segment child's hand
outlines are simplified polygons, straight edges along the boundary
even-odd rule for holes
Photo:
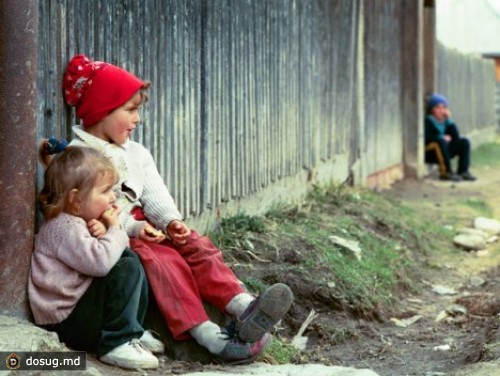
[[[166,235],[160,230],[156,230],[154,227],[149,224],[145,224],[142,228],[139,233],[139,237],[140,239],[148,242],[159,243],[166,239]]]
[[[106,234],[107,230],[105,224],[100,221],[96,219],[91,219],[87,224],[89,231],[93,237],[100,238]]]
[[[443,115],[446,119],[450,119],[452,115],[451,112],[452,111],[448,108],[445,108],[443,111]]]
[[[186,244],[187,240],[191,233],[190,229],[189,229],[185,223],[179,220],[173,220],[167,227],[167,233],[171,239],[174,245],[178,246]]]
[[[120,212],[120,208],[115,205],[111,205],[113,206],[103,212],[100,219],[108,228],[112,226],[119,226],[119,221],[118,216]]]

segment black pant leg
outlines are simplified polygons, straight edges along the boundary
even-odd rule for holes
[[[108,290],[108,300],[106,303],[106,314],[102,331],[102,336],[98,348],[98,354],[103,355],[119,345],[125,343],[131,339],[140,337],[144,331],[143,324],[148,304],[148,286],[146,276],[138,255],[128,249],[126,249],[126,257],[121,258],[122,265],[121,270],[115,273],[109,278],[107,286]]]
[[[127,248],[116,264],[105,277],[95,279],[69,316],[62,322],[52,327],[58,334],[62,342],[75,349],[93,352],[97,352],[98,358],[116,347],[134,338],[140,337],[144,330],[142,326],[148,303],[148,287],[144,271],[137,255]]]
[[[458,163],[457,174],[461,174],[469,170],[470,158],[470,143],[468,139],[464,138],[461,138],[457,140],[450,143],[450,155],[453,159],[453,157],[458,156]]]

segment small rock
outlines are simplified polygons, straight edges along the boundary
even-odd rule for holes
[[[459,234],[453,238],[453,243],[458,246],[466,249],[467,250],[483,250],[486,246],[486,238],[480,235],[472,234]]]
[[[422,318],[422,316],[420,315],[416,315],[409,318],[401,320],[396,318],[391,318],[390,321],[394,323],[396,326],[403,327],[407,327],[413,324]]]
[[[435,351],[450,351],[452,349],[450,345],[446,344],[448,345],[442,345],[436,346],[432,349]]]
[[[342,247],[348,250],[359,260],[361,260],[361,249],[358,242],[357,241],[345,239],[337,236],[332,235],[329,238],[334,244]]]
[[[446,309],[446,312],[452,315],[466,315],[468,312],[467,308],[462,305],[456,304],[454,304]]]
[[[476,252],[476,256],[479,257],[484,257],[488,255],[489,251],[486,249],[484,250],[480,250]]]
[[[454,295],[458,293],[453,289],[449,287],[441,285],[433,285],[432,287],[432,291],[440,295]]]
[[[423,300],[419,299],[412,298],[408,298],[407,301],[410,303],[419,304],[423,304]]]
[[[498,236],[495,235],[487,238],[487,243],[493,243],[498,241]]]
[[[496,235],[500,233],[500,222],[494,219],[482,217],[477,217],[474,221],[474,227],[477,229],[481,229],[488,233],[492,235]]]
[[[485,282],[486,281],[482,278],[477,276],[474,276],[470,278],[470,285],[473,286],[477,287],[482,286]]]
[[[439,322],[442,321],[448,317],[449,317],[448,313],[445,311],[441,311],[437,316],[435,320],[435,322]]]

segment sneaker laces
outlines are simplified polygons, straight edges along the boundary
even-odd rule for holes
[[[220,333],[223,337],[224,335],[224,339],[229,340],[236,338],[237,338],[237,335],[236,320],[231,320],[223,329]]]
[[[133,348],[140,353],[144,352],[144,351],[148,352],[147,351],[141,343],[139,339],[137,338],[133,338],[129,343],[132,348]]]
[[[151,333],[154,338],[159,338],[160,336],[160,334],[156,331],[150,329],[146,329],[148,330],[145,330],[145,332],[147,331]]]
[[[236,318],[232,320],[222,329],[224,330],[220,333],[223,335],[229,340],[234,339],[239,339],[238,330],[237,325],[239,320],[237,319]],[[249,305],[245,310],[243,314],[240,319],[240,320],[243,319],[251,313],[254,309],[257,303],[259,298],[255,298]]]

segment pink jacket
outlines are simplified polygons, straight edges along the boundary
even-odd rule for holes
[[[40,230],[35,239],[35,249],[32,255],[28,289],[30,304],[37,325],[54,324],[59,323],[69,316],[74,307],[90,285],[94,277],[101,277],[106,275],[119,259],[123,251],[130,244],[126,232],[117,227],[111,227],[105,235],[100,239],[91,236],[85,221],[78,217],[63,213],[40,226]]]

